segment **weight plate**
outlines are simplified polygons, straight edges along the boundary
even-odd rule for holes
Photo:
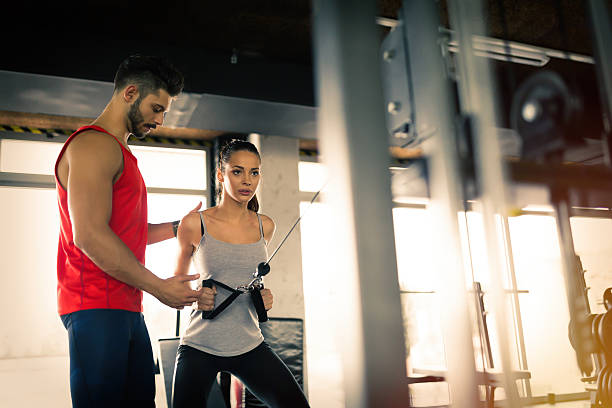
[[[594,348],[594,352],[597,353],[601,352],[602,348],[599,338],[599,321],[601,320],[602,314],[597,314],[593,320],[592,325],[592,337]]]
[[[612,356],[612,312],[608,311],[607,313],[603,314],[598,325],[598,335],[601,346],[607,357]]]
[[[597,391],[597,399],[598,401],[602,401],[602,390],[603,392],[602,385],[603,376],[605,368],[605,367],[599,371],[596,383]]]
[[[592,327],[593,321],[596,316],[595,314],[589,314],[586,319],[585,324],[581,327],[583,328],[580,334],[580,338],[583,343],[583,348],[585,352],[590,353],[597,353],[597,347],[594,341],[592,334]]]
[[[607,401],[607,405],[608,404],[612,403],[612,368],[608,367],[607,373],[607,383],[605,386],[605,393]]]
[[[603,407],[608,407],[609,401],[609,397],[610,397],[607,386],[610,373],[609,367],[605,366],[602,370],[601,377],[602,377],[600,389],[599,387],[598,389],[600,393],[600,399],[602,403]]]

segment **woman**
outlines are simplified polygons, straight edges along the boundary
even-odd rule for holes
[[[259,327],[256,311],[249,295],[240,295],[228,308],[211,320],[203,319],[201,311],[211,310],[229,296],[227,290],[213,286],[204,290],[191,317],[178,349],[173,389],[173,408],[205,407],[213,382],[220,371],[229,372],[242,381],[254,395],[270,407],[309,407],[304,394],[288,368],[265,342]],[[180,249],[175,275],[188,274],[189,262],[191,258],[202,279],[213,279],[234,288],[249,283],[258,264],[267,260],[266,246],[275,231],[274,222],[268,217],[257,213],[259,206],[255,195],[260,179],[260,156],[254,144],[239,140],[232,140],[221,151],[216,175],[221,189],[221,203],[200,213],[190,213],[183,218],[178,231],[178,238]],[[272,306],[272,296],[268,289],[262,289],[262,296],[267,310]]]

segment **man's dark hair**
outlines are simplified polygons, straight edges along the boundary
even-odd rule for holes
[[[117,70],[114,80],[114,90],[116,91],[123,88],[131,83],[136,84],[139,88],[140,96],[144,97],[153,92],[163,89],[172,97],[176,96],[182,92],[184,84],[184,77],[168,60],[162,57],[152,56],[145,56],[136,54],[130,56],[123,61]]]

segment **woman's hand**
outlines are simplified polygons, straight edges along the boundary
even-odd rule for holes
[[[265,310],[267,311],[271,309],[273,305],[273,297],[272,293],[269,289],[265,288],[260,291],[263,301]]]
[[[197,310],[210,311],[214,309],[215,296],[217,292],[215,284],[210,288],[206,287],[202,288],[202,293],[198,299],[197,304]]]

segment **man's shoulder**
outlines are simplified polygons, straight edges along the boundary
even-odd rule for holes
[[[86,143],[92,143],[119,145],[119,143],[114,136],[100,130],[93,128],[89,128],[71,136],[72,140],[70,144],[74,144],[75,142]]]
[[[73,136],[72,139],[66,148],[68,152],[77,152],[80,154],[87,154],[96,157],[103,157],[107,155],[121,155],[121,148],[117,140],[112,136],[99,130],[91,129],[87,129]]]

